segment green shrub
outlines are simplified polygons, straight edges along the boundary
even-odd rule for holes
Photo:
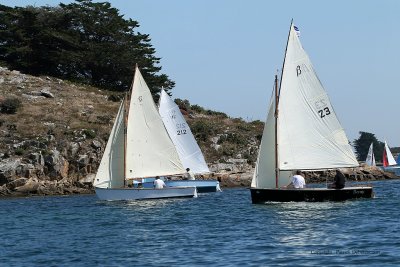
[[[15,151],[15,154],[21,156],[25,153],[25,150],[24,149],[20,147],[21,148],[17,148]]]
[[[224,118],[228,118],[227,114],[222,112],[214,111],[210,110],[206,110],[206,114],[208,115],[212,115],[219,116]]]
[[[120,95],[112,94],[108,97],[108,101],[117,102],[119,102],[124,98]]]
[[[205,113],[205,109],[204,108],[200,106],[195,104],[196,105],[192,105],[191,107],[191,111],[192,109],[194,112],[201,113],[199,114]]]
[[[15,98],[7,98],[1,102],[0,105],[0,111],[1,113],[10,114],[15,114],[20,106],[21,108],[21,102],[19,99]]]
[[[187,100],[186,99],[184,100],[177,98],[174,100],[176,104],[177,104],[179,108],[184,110],[188,110],[190,106],[190,102]]]
[[[205,121],[200,120],[198,121],[194,121],[190,126],[191,130],[197,141],[207,141],[214,133],[215,132],[214,125],[210,123]]]
[[[94,130],[88,129],[84,129],[83,132],[84,135],[85,133],[86,138],[91,139],[95,138],[96,136],[96,134]]]

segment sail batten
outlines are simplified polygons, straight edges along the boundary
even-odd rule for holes
[[[161,93],[159,112],[170,137],[172,140],[177,150],[180,159],[184,167],[185,168],[189,168],[194,174],[208,173],[209,170],[202,153],[193,135],[189,126],[183,116],[179,108],[163,89]]]

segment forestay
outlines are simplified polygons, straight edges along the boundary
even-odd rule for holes
[[[121,104],[113,126],[104,152],[94,182],[94,186],[100,188],[119,188],[124,186],[124,115],[124,100]]]
[[[184,168],[190,168],[191,171],[198,174],[210,172],[209,170],[202,153],[192,133],[179,108],[163,89],[161,93],[159,112],[170,137],[172,139]]]
[[[303,48],[292,24],[290,30],[286,55],[283,68],[279,99],[278,135],[279,159],[279,170],[292,170],[297,169],[308,170],[337,168],[358,166],[358,163],[348,141],[347,137],[336,116],[327,94],[316,74],[309,58]]]
[[[126,178],[153,177],[159,175],[168,175],[185,173],[184,169],[174,145],[169,137],[152,97],[151,93],[138,68],[136,68],[130,103],[128,117],[126,156]]]

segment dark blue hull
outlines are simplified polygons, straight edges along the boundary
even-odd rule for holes
[[[253,204],[263,204],[267,202],[312,202],[335,201],[343,201],[351,199],[364,198],[373,198],[373,191],[372,187],[364,186],[362,187],[349,187],[341,189],[312,188],[298,189],[277,189],[255,188],[250,188],[252,201]]]

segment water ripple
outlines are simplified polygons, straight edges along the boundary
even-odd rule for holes
[[[400,208],[400,180],[373,182],[377,195],[376,199],[339,202],[311,203],[270,203],[266,205],[251,205],[249,190],[245,189],[226,190],[222,193],[202,194],[196,199],[173,199],[153,201],[113,202],[100,201],[94,196],[57,197],[6,199],[0,201],[0,219],[2,234],[0,245],[0,266],[208,266],[344,266],[395,266],[399,264],[400,226],[398,219]]]

